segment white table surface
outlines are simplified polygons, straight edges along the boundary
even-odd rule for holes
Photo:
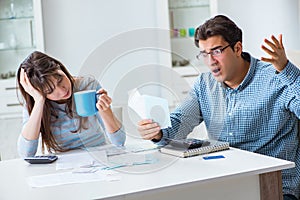
[[[216,182],[229,181],[237,179],[238,180],[260,174],[294,167],[294,163],[284,160],[274,158],[232,148],[231,147],[230,150],[212,153],[209,155],[224,155],[225,159],[207,160],[203,160],[201,156],[186,158],[178,158],[156,152],[148,152],[154,154],[158,158],[159,162],[153,164],[119,168],[118,171],[121,178],[119,181],[102,181],[77,184],[71,184],[51,187],[39,188],[31,188],[27,183],[26,178],[31,176],[44,174],[57,173],[55,167],[55,163],[44,165],[31,165],[21,159],[15,159],[0,162],[0,199],[28,199],[32,200],[37,199],[85,199],[120,198],[124,199],[132,194],[155,193],[155,191],[160,191],[170,188],[178,188],[187,186],[192,183],[209,184]]]

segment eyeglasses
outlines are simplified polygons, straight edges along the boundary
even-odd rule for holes
[[[221,55],[224,50],[230,46],[232,45],[230,44],[224,47],[219,49],[217,49],[211,50],[211,51],[207,53],[208,52],[203,51],[199,51],[201,52],[195,57],[200,60],[202,58],[207,58],[209,54],[212,56],[213,56],[217,57]]]

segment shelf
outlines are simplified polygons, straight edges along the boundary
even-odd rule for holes
[[[35,49],[36,48],[35,41],[34,22],[34,18],[30,17],[21,17],[23,18],[5,19],[0,19],[0,26],[2,27],[0,33],[0,51],[1,53],[6,52],[17,52],[26,50]],[[5,60],[6,60],[3,55],[1,56],[0,54],[0,59]]]
[[[188,37],[171,37],[171,40],[190,40],[194,41],[194,37],[190,36]]]
[[[0,53],[2,51],[18,51],[29,50],[34,49],[37,47],[35,46],[27,46],[29,47],[24,47],[10,48],[4,48],[0,49]]]
[[[209,7],[209,0],[169,0],[169,9],[179,9],[194,8],[205,7]]]
[[[28,16],[30,17],[18,17],[12,18],[14,17],[10,18],[0,18],[0,22],[10,22],[24,20],[32,20],[35,18],[32,16]]]
[[[198,5],[194,6],[196,5],[187,6],[183,6],[173,7],[169,7],[169,10],[171,10],[184,9],[197,8],[209,7],[209,4],[204,4],[202,5]]]
[[[0,83],[1,85],[0,89],[1,91],[1,87],[8,85],[15,85],[16,83],[16,75],[15,77],[11,77],[6,79],[0,79]]]

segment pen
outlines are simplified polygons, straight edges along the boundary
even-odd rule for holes
[[[206,160],[216,159],[225,158],[223,155],[217,155],[215,156],[204,156],[203,159]]]

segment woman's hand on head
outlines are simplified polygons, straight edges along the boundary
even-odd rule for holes
[[[96,106],[99,111],[106,111],[111,108],[110,107],[110,106],[112,102],[112,99],[108,96],[107,91],[102,88],[96,92],[98,93],[96,94],[100,94],[100,96],[99,96],[97,101]]]
[[[23,68],[22,67],[20,74],[20,83],[24,89],[26,93],[27,93],[31,96],[32,96],[35,102],[37,102],[41,100],[44,100],[44,98],[42,94],[31,85],[33,84],[31,84],[27,75]]]
[[[154,139],[159,140],[162,138],[162,134],[160,126],[155,122],[154,122],[150,119],[145,119],[138,122],[138,130],[142,138],[146,140],[150,140]]]

